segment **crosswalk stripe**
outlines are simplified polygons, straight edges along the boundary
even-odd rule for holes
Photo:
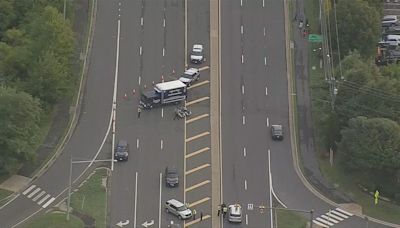
[[[345,219],[349,218],[349,217],[341,213],[334,210],[332,211],[331,212],[331,213],[341,217]]]
[[[37,203],[40,205],[46,200],[48,200],[46,199],[50,197],[50,194],[48,194]]]
[[[36,185],[32,185],[21,194],[25,195],[29,192],[34,188],[36,187]]]
[[[316,218],[316,220],[320,221],[320,222],[325,224],[329,226],[333,226],[335,224],[330,222],[329,222],[321,218]]]
[[[32,199],[34,200],[32,201],[36,202],[36,200],[37,200],[46,193],[44,190]]]
[[[313,223],[317,224],[319,226],[324,228],[328,228],[329,226],[326,225],[319,222],[315,220],[313,220]]]
[[[335,220],[332,218],[325,215],[321,215],[320,217],[321,217],[327,220],[327,221],[335,223],[339,223],[339,221]]]
[[[346,211],[339,208],[336,208],[336,210],[344,214],[345,214],[350,217],[350,216],[354,215]]]
[[[326,213],[327,216],[335,219],[341,221],[345,220],[344,219],[340,217],[335,215],[332,213],[331,212],[333,211]]]
[[[55,198],[53,197],[43,205],[42,204],[42,208],[45,208],[55,200]]]
[[[39,188],[37,188],[26,197],[30,198],[42,189],[38,187]]]

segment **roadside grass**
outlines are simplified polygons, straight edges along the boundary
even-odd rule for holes
[[[71,214],[70,219],[68,222],[66,219],[66,215],[63,213],[51,212],[53,213],[48,213],[41,216],[37,218],[23,226],[23,227],[28,228],[61,228],[59,227],[68,228],[82,228],[84,227],[84,223],[78,218],[72,215]]]
[[[10,191],[4,189],[0,189],[0,206],[1,206],[6,203],[8,198],[8,197],[14,192]]]
[[[277,227],[280,228],[307,228],[307,222],[308,220],[303,216],[296,213],[297,212],[282,210],[276,210],[277,223]]]
[[[96,228],[106,228],[106,215],[107,199],[106,201],[107,193],[105,188],[102,184],[102,179],[107,177],[107,169],[101,168],[95,171],[95,172],[80,189],[76,192],[72,194],[71,201],[71,206],[73,210],[91,217],[96,220]]]

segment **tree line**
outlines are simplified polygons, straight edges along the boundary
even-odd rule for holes
[[[38,135],[44,116],[51,111],[54,105],[61,100],[71,96],[73,87],[77,80],[77,76],[73,74],[75,40],[70,21],[64,19],[62,12],[64,0],[0,0],[0,175],[14,172],[22,163],[35,160],[35,151],[40,139]]]

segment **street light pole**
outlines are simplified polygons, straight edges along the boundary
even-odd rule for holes
[[[72,155],[70,158],[69,176],[69,182],[68,195],[67,212],[67,221],[69,221],[70,217],[70,208],[71,194],[72,178]]]
[[[310,228],[314,227],[313,226],[313,210],[311,210],[310,213]]]
[[[63,11],[64,21],[66,18],[66,1],[68,0],[64,0],[64,4]]]

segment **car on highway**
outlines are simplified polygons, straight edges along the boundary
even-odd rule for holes
[[[198,64],[202,63],[204,59],[203,52],[203,45],[199,44],[194,44],[191,52],[190,59],[192,63],[194,63]]]
[[[241,223],[242,221],[242,209],[240,205],[241,204],[236,204],[232,205],[229,205],[228,208],[228,221],[234,223]]]
[[[129,146],[127,141],[125,140],[119,140],[119,141],[116,147],[114,155],[114,159],[116,159],[118,161],[126,161],[128,160],[129,150]]]
[[[172,166],[170,167],[166,167],[165,172],[165,178],[166,186],[171,187],[177,187],[179,183],[179,178],[178,173],[176,167]]]
[[[283,140],[283,129],[282,125],[272,125],[271,128],[271,136],[273,140]]]
[[[381,22],[382,27],[388,27],[397,25],[399,21],[397,15],[388,15],[384,16]]]
[[[165,202],[165,209],[167,213],[171,213],[177,216],[181,220],[190,218],[192,215],[192,211],[179,201],[174,199],[172,199]]]
[[[199,69],[195,68],[190,68],[186,70],[185,71],[181,77],[179,78],[179,82],[180,81],[186,84],[187,88],[188,86],[189,88],[194,81],[198,81],[200,78],[200,73]]]

